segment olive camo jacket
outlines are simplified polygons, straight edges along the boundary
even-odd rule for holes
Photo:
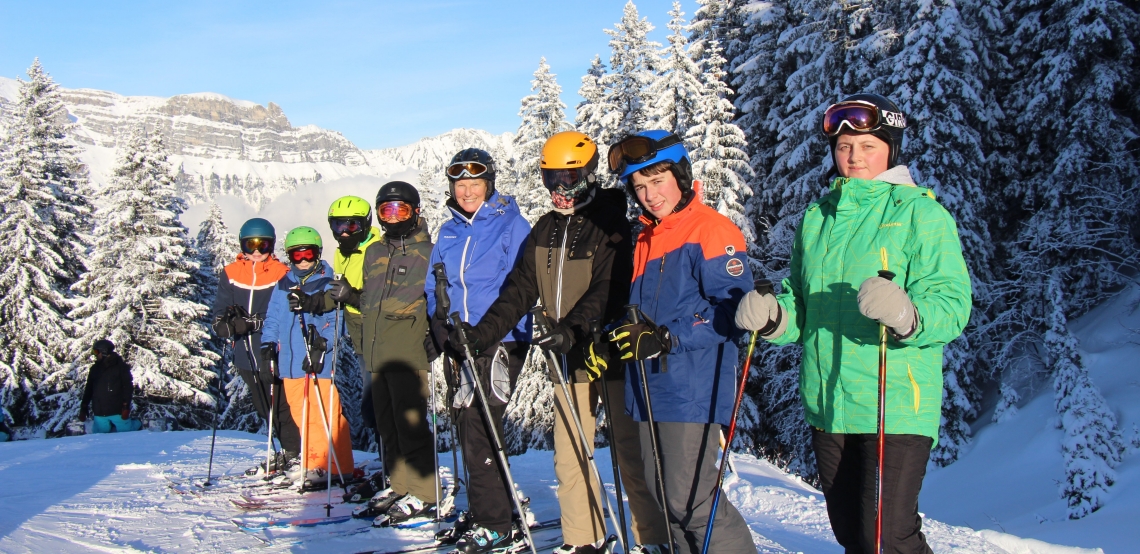
[[[416,228],[404,238],[384,236],[382,240],[370,244],[364,253],[363,284],[360,302],[360,310],[363,316],[363,338],[360,353],[364,356],[366,367],[370,372],[409,370],[427,371],[429,363],[423,346],[429,324],[425,294],[425,283],[429,270],[429,258],[434,247],[422,216]]]

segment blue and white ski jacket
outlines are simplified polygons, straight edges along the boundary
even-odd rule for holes
[[[642,216],[644,226],[637,240],[634,257],[634,271],[630,299],[651,321],[670,330],[672,346],[669,355],[645,361],[650,395],[656,421],[729,424],[735,396],[738,349],[734,341],[744,334],[733,324],[739,299],[754,286],[742,233],[729,219],[694,198],[688,206],[656,222]],[[636,421],[648,421],[637,363],[627,364],[626,409]]]
[[[273,290],[262,331],[262,344],[274,344],[279,347],[278,364],[281,379],[306,377],[302,364],[307,348],[300,321],[303,316],[306,324],[314,325],[319,333],[327,342],[322,371],[318,374],[318,378],[330,378],[333,364],[333,349],[336,335],[344,333],[344,320],[340,317],[340,329],[335,329],[337,309],[318,315],[307,313],[301,315],[289,310],[288,291],[299,284],[302,291],[311,295],[329,290],[334,274],[328,263],[322,260],[318,268],[301,283],[295,272],[290,271],[278,281]]]
[[[429,261],[429,268],[441,262],[445,265],[448,281],[448,292],[452,311],[458,311],[463,320],[473,325],[477,324],[490,305],[496,300],[506,284],[508,274],[522,257],[524,245],[530,232],[530,226],[523,217],[513,198],[495,192],[474,214],[470,220],[452,207],[453,218],[442,225]],[[521,319],[516,327],[500,340],[505,341],[528,342],[532,340],[532,317],[528,314]],[[428,314],[435,314],[435,280],[429,276],[425,284]]]

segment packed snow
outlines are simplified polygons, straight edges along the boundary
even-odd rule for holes
[[[309,492],[289,509],[273,511],[242,511],[229,501],[238,496],[234,480],[222,480],[218,489],[202,492],[186,484],[205,480],[212,434],[208,431],[160,432],[137,432],[0,443],[0,479],[6,484],[0,491],[0,552],[44,552],[291,551],[352,552],[414,544],[428,539],[434,528],[405,530],[369,529],[365,520],[309,528],[240,531],[231,519],[255,521],[324,516],[325,492]],[[733,455],[737,473],[726,480],[727,494],[749,523],[759,552],[842,552],[831,536],[823,497],[818,491],[762,460],[749,456]],[[1077,552],[1008,535],[980,534],[967,527],[953,526],[927,518],[924,527],[935,552],[944,553]],[[538,521],[559,517],[551,451],[532,451],[511,459],[515,478],[529,497]],[[213,475],[236,476],[264,454],[264,436],[221,430],[217,437]],[[347,515],[355,505],[341,503],[335,489],[333,515]],[[610,468],[609,449],[598,449],[597,461],[601,468]],[[440,457],[445,479],[450,480],[451,455],[443,452]],[[357,462],[371,459],[374,455],[356,451]],[[290,497],[297,493],[276,491],[261,494]],[[462,492],[457,503],[463,507],[467,500]],[[246,485],[256,479],[237,477]]]

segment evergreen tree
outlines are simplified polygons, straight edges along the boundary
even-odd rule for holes
[[[650,111],[648,127],[671,131],[683,138],[696,122],[696,105],[706,94],[700,70],[689,54],[686,22],[679,2],[675,1],[669,14],[671,18],[667,26],[671,33],[668,38],[669,44],[662,53],[661,72],[649,87],[647,96],[653,103]]]
[[[941,203],[955,218],[971,278],[975,307],[968,330],[945,348],[943,373],[944,381],[943,417],[938,444],[931,459],[944,466],[956,460],[962,447],[969,443],[970,429],[967,420],[976,416],[982,393],[981,382],[989,375],[984,358],[969,339],[987,319],[985,309],[994,303],[990,285],[994,279],[994,244],[988,228],[988,197],[999,195],[988,174],[981,132],[994,126],[996,107],[983,102],[988,74],[978,54],[986,49],[980,30],[968,23],[958,8],[970,4],[943,0],[918,3],[902,18],[910,23],[903,36],[902,49],[890,61],[891,70],[869,86],[895,100],[907,118],[906,138],[898,162],[908,165],[918,185],[933,189]]]
[[[611,38],[609,44],[611,48],[610,73],[602,76],[601,81],[604,88],[603,103],[616,107],[616,116],[605,129],[610,137],[615,140],[646,129],[650,120],[648,90],[655,78],[661,64],[657,51],[661,44],[648,40],[648,33],[655,28],[647,20],[640,18],[636,6],[630,0],[624,7],[622,20],[613,28],[604,30]]]
[[[519,455],[525,453],[528,449],[549,450],[553,449],[554,403],[555,385],[551,382],[545,357],[541,349],[536,347],[530,349],[504,417],[504,446],[510,455]]]
[[[735,111],[732,102],[726,97],[732,93],[723,80],[726,74],[723,68],[725,63],[716,40],[709,40],[702,50],[705,56],[700,62],[703,92],[695,105],[694,124],[684,138],[690,147],[695,178],[702,180],[703,201],[733,221],[743,232],[749,252],[755,251],[755,235],[753,226],[745,214],[744,204],[753,193],[745,180],[751,172],[745,151],[746,141],[744,134],[733,122]]]
[[[338,342],[338,353],[335,379],[337,392],[341,403],[341,412],[348,421],[352,434],[352,442],[354,450],[373,452],[378,451],[376,434],[372,428],[376,424],[365,425],[361,411],[361,404],[363,397],[363,380],[361,374],[365,369],[361,368],[359,359],[346,333]]]
[[[209,307],[187,299],[195,298],[194,275],[200,268],[188,245],[188,231],[177,219],[184,210],[184,202],[175,195],[174,181],[164,145],[159,137],[146,138],[140,130],[132,135],[110,182],[101,193],[101,206],[95,213],[95,240],[87,271],[73,287],[82,297],[70,314],[78,328],[73,353],[84,353],[96,339],[109,338],[133,370],[136,388],[135,411],[144,419],[170,417],[186,428],[208,427],[222,391],[213,390],[218,355],[212,351],[204,321]]]
[[[524,216],[532,226],[544,214],[552,209],[549,193],[542,184],[540,169],[541,151],[547,139],[557,133],[570,129],[570,125],[565,118],[566,105],[560,99],[561,89],[545,58],[541,58],[539,66],[535,73],[531,90],[535,93],[522,99],[519,115],[522,120],[513,141],[515,154],[515,195]]]
[[[586,75],[582,77],[582,85],[577,93],[584,99],[576,106],[575,128],[579,131],[592,138],[598,146],[601,157],[615,140],[611,130],[617,127],[618,106],[608,103],[605,93],[606,66],[596,54]],[[608,164],[603,160],[599,164],[596,174],[600,183],[606,183],[609,176]]]
[[[1015,0],[1007,9],[1011,17],[1010,60],[1015,70],[1003,108],[1021,134],[1023,145],[1012,180],[1006,185],[1006,214],[1022,222],[1009,244],[1009,280],[1002,284],[1005,310],[997,315],[995,327],[1006,337],[997,361],[1006,368],[1041,368],[1055,381],[1056,407],[1066,434],[1063,446],[1067,481],[1061,487],[1072,518],[1083,517],[1100,506],[1106,487],[1112,484],[1110,469],[1119,459],[1120,433],[1088,376],[1065,321],[1083,314],[1128,280],[1120,268],[1136,266],[1138,253],[1131,226],[1137,207],[1138,166],[1133,145],[1139,131],[1132,117],[1136,94],[1137,42],[1140,24],[1136,11],[1122,2],[1067,0],[1045,4]],[[1024,353],[1035,354],[1025,364]]]
[[[69,338],[74,330],[64,314],[69,310],[68,287],[83,267],[82,255],[87,237],[82,233],[88,212],[86,168],[79,162],[68,134],[72,130],[57,86],[43,70],[37,58],[27,72],[29,81],[21,81],[7,136],[0,143],[0,250],[5,255],[9,266],[0,279],[0,340],[7,346],[0,355],[0,415],[23,427],[46,422],[49,429],[57,432],[67,421],[58,410],[67,398],[52,393],[52,388],[67,388],[65,359],[69,357]]]

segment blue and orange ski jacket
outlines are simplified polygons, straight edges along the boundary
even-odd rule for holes
[[[272,293],[278,281],[290,271],[288,267],[272,255],[265,261],[257,263],[250,261],[240,253],[236,260],[225,267],[224,275],[220,278],[211,315],[211,321],[215,321],[230,306],[240,306],[252,315],[258,314],[265,317]],[[233,363],[239,368],[249,371],[256,369],[255,364],[260,363],[257,350],[261,342],[261,331],[252,333],[249,337],[242,337],[235,341]],[[222,326],[214,326],[215,333],[220,337],[229,338],[229,332]],[[247,345],[252,345],[253,351],[247,354]]]
[[[656,421],[729,424],[734,403],[738,349],[734,341],[743,334],[733,324],[739,299],[752,287],[753,280],[746,256],[745,240],[742,233],[729,219],[694,198],[688,206],[655,222],[643,216],[641,220],[644,226],[636,242],[630,303],[636,303],[645,316],[660,326],[666,326],[672,335],[672,348],[666,356],[646,361],[647,379]],[[647,421],[637,364],[627,364],[626,410],[638,421]]]

